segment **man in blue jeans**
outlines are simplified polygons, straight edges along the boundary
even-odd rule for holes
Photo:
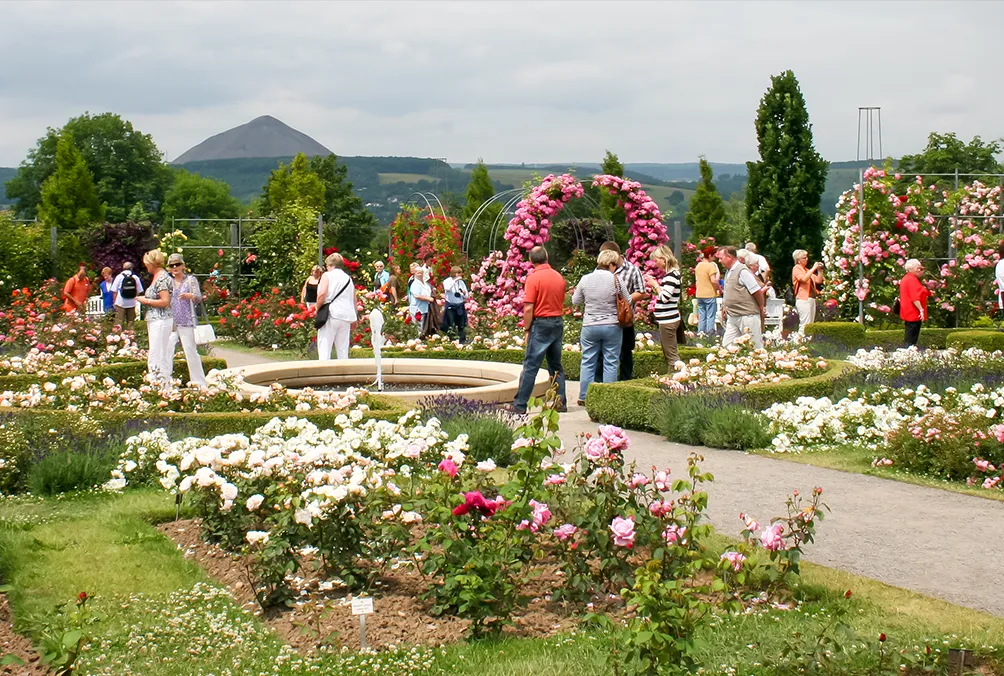
[[[526,350],[518,390],[513,403],[513,410],[519,413],[525,413],[540,366],[546,356],[550,376],[557,382],[562,411],[566,410],[565,377],[561,362],[563,341],[563,314],[566,291],[566,283],[560,273],[549,266],[547,252],[541,247],[535,247],[530,251],[529,258],[535,269],[527,277],[524,293],[524,311],[523,316]]]

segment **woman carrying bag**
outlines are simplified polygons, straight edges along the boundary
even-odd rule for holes
[[[181,254],[175,253],[168,258],[168,270],[174,284],[171,300],[171,305],[174,322],[174,330],[170,351],[172,358],[170,363],[173,372],[173,357],[178,341],[182,344],[189,372],[189,381],[200,387],[207,387],[202,361],[198,351],[198,342],[196,338],[196,329],[198,322],[194,304],[202,302],[202,296],[197,278],[193,275],[187,273],[185,262]]]
[[[351,333],[357,320],[355,296],[355,289],[351,278],[344,270],[344,259],[339,253],[333,253],[325,259],[327,270],[322,276],[318,286],[318,303],[315,324],[317,331],[317,340],[318,360],[323,361],[330,360],[333,347],[338,359],[348,359]]]
[[[582,330],[580,336],[581,353],[579,405],[584,405],[589,386],[594,380],[598,364],[602,364],[602,382],[617,382],[618,370],[623,333],[619,317],[619,300],[630,310],[631,298],[621,286],[615,273],[619,264],[619,253],[608,250],[599,252],[596,270],[582,277],[576,287],[572,299],[573,305],[584,305]]]

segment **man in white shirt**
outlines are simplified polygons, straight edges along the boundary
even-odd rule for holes
[[[132,262],[124,262],[122,271],[114,279],[110,289],[113,294],[113,306],[115,310],[116,323],[124,329],[132,329],[136,318],[136,297],[145,291],[141,279],[131,271],[133,267]],[[128,277],[129,282],[122,286]]]
[[[719,249],[718,256],[726,272],[724,283],[723,312],[725,316],[725,330],[722,342],[722,347],[728,347],[741,335],[749,333],[756,348],[763,348],[762,326],[765,304],[765,294],[759,282],[750,270],[739,260],[735,246],[726,246]]]
[[[317,340],[318,360],[323,361],[330,360],[333,346],[336,353],[336,359],[348,359],[351,334],[357,320],[355,290],[352,279],[344,270],[344,259],[339,253],[333,253],[325,259],[327,270],[322,276],[318,286],[318,311],[323,306],[327,307],[328,319],[318,330]]]
[[[748,251],[755,257],[758,264],[759,271],[765,276],[769,273],[770,267],[765,257],[757,253],[757,247],[755,243],[751,242],[747,242],[744,248]]]

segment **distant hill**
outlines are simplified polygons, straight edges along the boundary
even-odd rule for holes
[[[176,158],[172,164],[185,164],[202,161],[244,158],[269,158],[292,157],[302,152],[308,156],[332,154],[329,150],[309,136],[287,125],[276,118],[267,115],[256,118],[247,123],[210,137]]]

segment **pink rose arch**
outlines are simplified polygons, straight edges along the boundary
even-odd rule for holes
[[[532,267],[527,258],[530,250],[547,242],[554,217],[574,198],[583,196],[583,186],[570,174],[555,175],[551,173],[520,202],[504,236],[510,245],[496,283],[497,295],[487,303],[500,316],[519,315],[522,311],[525,280]],[[644,191],[638,182],[611,175],[596,175],[592,185],[618,197],[618,205],[624,208],[630,236],[626,259],[645,270],[654,271],[648,258],[653,249],[670,241],[657,205]]]

